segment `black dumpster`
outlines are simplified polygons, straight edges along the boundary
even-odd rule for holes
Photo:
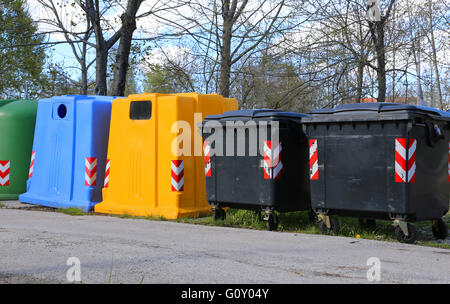
[[[449,210],[449,184],[450,179],[449,142],[450,113],[426,107],[388,103],[372,103],[370,104],[350,104],[338,106],[334,109],[325,109],[313,111],[311,115],[302,119],[303,128],[309,139],[310,151],[310,179],[312,209],[322,218],[321,228],[323,232],[331,231],[338,232],[338,221],[328,216],[338,215],[376,220],[393,220],[397,238],[403,242],[414,242],[417,238],[416,228],[407,222],[433,220],[433,232],[436,238],[446,238],[448,231],[442,218]]]
[[[301,127],[301,119],[307,115],[303,114],[264,109],[231,111],[220,115],[207,116],[202,123],[202,135],[204,142],[206,186],[207,199],[212,207],[215,219],[225,217],[224,207],[253,210],[259,213],[264,212],[269,230],[277,230],[278,220],[275,211],[281,212],[310,210],[310,199],[308,171],[308,153],[307,140]],[[276,139],[276,127],[278,123],[278,139]],[[222,138],[223,145],[219,143]]]

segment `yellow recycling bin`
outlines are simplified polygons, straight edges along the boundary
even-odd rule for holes
[[[203,150],[201,137],[197,125],[207,116],[238,109],[237,100],[214,94],[185,93],[181,94],[146,94],[131,95],[127,98],[121,98],[113,100],[105,182],[103,190],[103,201],[95,206],[95,211],[100,213],[125,214],[140,216],[161,216],[170,219],[207,214],[211,210],[206,198]]]

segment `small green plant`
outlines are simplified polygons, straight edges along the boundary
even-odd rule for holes
[[[145,219],[153,221],[167,221],[167,219],[165,217],[161,216],[148,216],[144,217]]]
[[[144,278],[145,280],[145,275],[142,275],[139,281],[138,280],[138,284],[143,284]]]
[[[6,207],[5,206],[1,201],[0,203],[0,208]]]
[[[111,264],[110,267],[109,271],[106,271],[105,276],[105,281],[104,279],[105,284],[113,284],[113,269],[114,259],[114,255],[112,254]],[[117,277],[116,278],[117,280]]]
[[[136,218],[136,217],[127,213],[123,213],[125,214],[121,214],[119,217],[123,219],[125,219]]]
[[[71,207],[67,208],[57,209],[58,212],[74,216],[82,216],[87,214],[81,210],[77,208]]]

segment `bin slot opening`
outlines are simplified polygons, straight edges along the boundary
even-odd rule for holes
[[[64,104],[60,104],[62,105],[59,105],[57,111],[59,118],[63,119],[64,118],[66,117],[67,113],[67,108]]]
[[[61,103],[54,103],[53,106],[52,118],[56,120],[64,120],[68,118],[68,114],[69,109],[67,104]]]
[[[151,117],[152,106],[152,102],[150,101],[133,101],[135,102],[131,102],[130,109],[130,119],[135,120],[149,120]]]

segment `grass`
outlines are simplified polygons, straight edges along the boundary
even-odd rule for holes
[[[74,216],[82,216],[88,214],[77,208],[71,207],[68,208],[65,208],[57,209],[57,213],[58,212]]]
[[[161,216],[137,216],[131,215],[127,213],[123,213],[125,214],[117,215],[112,215],[114,214],[110,215],[113,216],[125,219],[143,219],[155,221],[167,221],[167,219],[165,217]]]
[[[377,221],[376,227],[360,227],[356,218],[338,217],[340,226],[339,236],[354,237],[358,236],[363,239],[397,242],[394,232],[394,228],[391,221]],[[218,226],[263,230],[267,229],[264,221],[260,221],[253,211],[231,209],[227,211],[227,215],[225,220],[214,221],[212,216],[197,218],[186,218],[176,220],[179,222],[185,223]],[[279,220],[278,231],[283,232],[291,232],[313,234],[321,234],[317,223],[311,223],[307,212],[291,212],[289,213],[278,213]],[[431,233],[431,221],[419,222],[414,224],[419,230],[419,238],[416,244],[436,247],[441,248],[450,249],[450,244],[441,243],[435,240]],[[450,228],[450,213],[443,218]]]

